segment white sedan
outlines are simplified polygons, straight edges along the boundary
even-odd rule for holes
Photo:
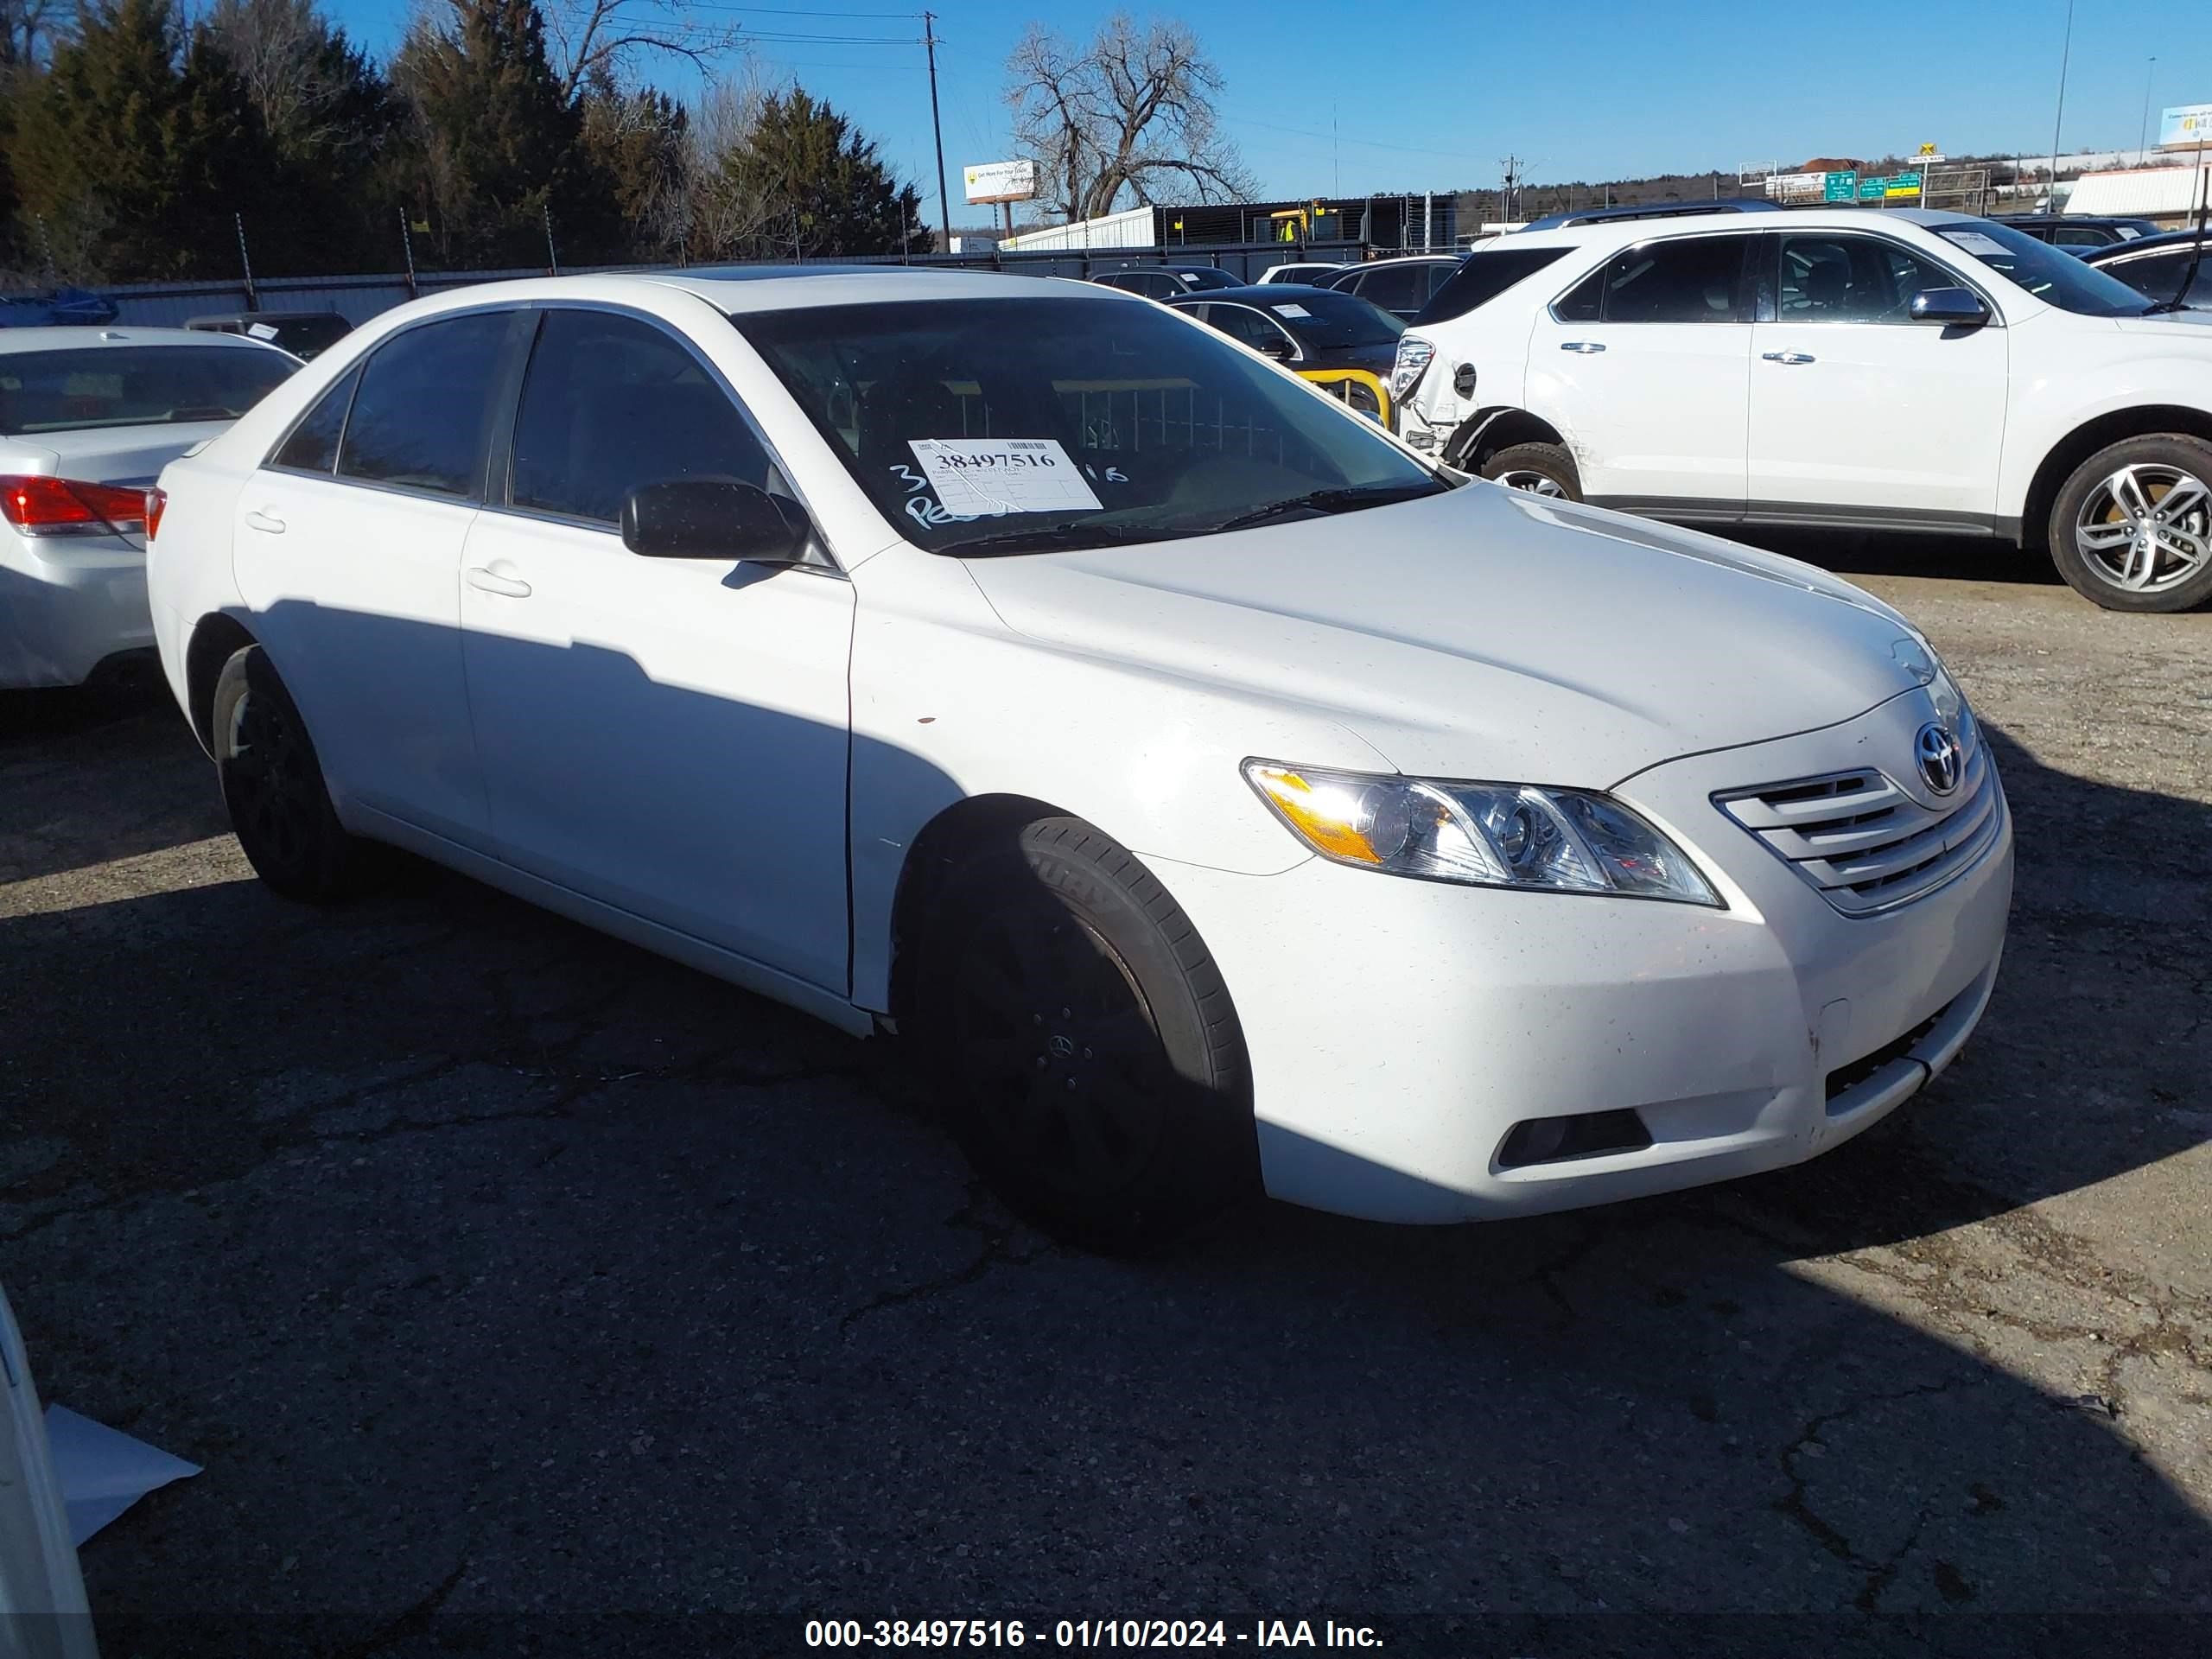
[[[79,685],[105,662],[153,645],[143,574],[145,490],[165,463],[219,431],[299,366],[297,359],[257,340],[157,328],[52,327],[0,331],[0,689]]]
[[[1255,1190],[1361,1217],[1436,1222],[1594,1204],[1793,1164],[1859,1134],[1944,1068],[1982,1014],[1998,969],[2012,880],[2012,827],[1993,761],[1958,687],[1906,620],[1851,586],[1791,561],[1442,472],[1274,365],[1201,323],[1096,286],[967,274],[607,277],[493,284],[404,307],[362,328],[162,480],[149,574],[162,660],[257,871],[280,893],[316,901],[348,893],[389,842],[863,1034],[892,1025],[940,1071],[947,1114],[971,1157],[1019,1211],[1065,1236],[1111,1247],[1156,1240]]]

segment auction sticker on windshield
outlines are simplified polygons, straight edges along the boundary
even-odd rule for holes
[[[910,441],[909,446],[944,510],[954,515],[993,516],[1003,514],[1101,509],[1103,504],[1057,440],[1046,439],[927,439]]]
[[[2011,251],[2005,245],[1983,233],[1969,230],[1947,230],[1940,232],[1948,240],[1967,251],[1980,257],[2004,257]]]

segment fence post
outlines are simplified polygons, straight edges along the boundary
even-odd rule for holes
[[[557,255],[556,251],[552,227],[550,223],[550,201],[543,205],[543,213],[544,230],[549,258],[549,276],[558,276]]]
[[[419,297],[419,289],[411,248],[411,238],[406,207],[403,203],[398,209],[405,267],[405,281],[410,301]]]
[[[245,233],[244,230],[242,214],[233,213],[244,276],[246,308],[249,312],[258,310],[257,293],[251,269]]]
[[[54,263],[48,227],[42,213],[35,213],[34,217],[38,229],[42,254],[45,276],[51,281],[55,276]]]

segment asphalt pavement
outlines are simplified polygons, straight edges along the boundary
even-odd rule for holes
[[[261,890],[227,834],[208,767],[161,690],[0,699],[0,1267],[47,1395],[206,1466],[141,1503],[82,1552],[106,1653],[799,1652],[809,1618],[1024,1620],[1025,1647],[1057,1650],[1057,1620],[1221,1620],[1224,1652],[1347,1624],[1403,1653],[2202,1652],[2212,1569],[2212,617],[2113,617],[1986,550],[1847,538],[1775,543],[1864,580],[1925,626],[1967,685],[2000,753],[2021,858],[2011,944],[1990,1014],[1958,1065],[1878,1131],[1799,1171],[1595,1212],[1444,1230],[1395,1230],[1265,1206],[1165,1261],[1121,1263],[1066,1252],[1012,1222],[971,1179],[891,1043],[863,1042],[427,867],[342,911],[301,909]]]

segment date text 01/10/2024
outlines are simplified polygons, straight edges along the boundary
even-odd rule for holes
[[[1324,1619],[1261,1619],[1249,1629],[1232,1629],[1224,1619],[1058,1619],[1049,1625],[1009,1618],[860,1620],[809,1619],[804,1626],[805,1643],[809,1648],[1021,1648],[1032,1645],[1060,1649],[1160,1649],[1245,1646],[1254,1648],[1380,1648],[1385,1640],[1375,1628]]]

